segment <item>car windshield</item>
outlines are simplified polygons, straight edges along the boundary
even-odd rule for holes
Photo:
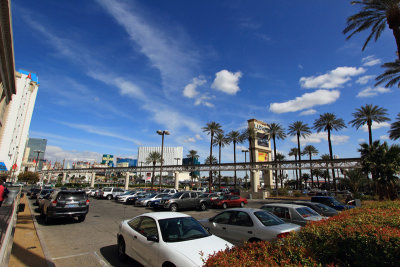
[[[152,198],[158,195],[155,193],[153,193],[151,194],[146,195],[146,198]]]
[[[199,198],[205,198],[209,197],[210,194],[208,193],[204,193],[200,195]]]
[[[296,211],[304,218],[310,217],[313,216],[321,216],[318,213],[307,207],[302,207],[300,208],[296,208]]]
[[[135,191],[128,191],[126,192],[120,195],[123,195],[121,196],[126,195],[130,195],[135,193]]]
[[[284,224],[285,222],[276,216],[268,212],[264,211],[258,211],[254,212],[254,214],[263,225],[267,226],[271,226],[275,225]]]
[[[223,196],[219,196],[218,199],[222,200],[226,200],[230,198],[226,195],[221,195]]]
[[[333,198],[332,197],[332,201],[335,206],[340,206],[344,205],[344,204]]]
[[[178,198],[184,193],[182,192],[178,192],[174,194],[173,194],[171,198]]]
[[[316,203],[315,206],[319,207],[322,211],[327,212],[337,212],[336,210],[330,207],[320,203]]]
[[[204,228],[198,221],[191,217],[179,217],[177,218],[172,218],[159,220],[159,223],[163,240],[166,242],[178,242],[196,239],[202,238],[212,235],[207,232]]]
[[[112,190],[111,188],[104,188],[103,190],[104,192],[108,192]]]
[[[52,192],[54,190],[42,190],[40,193],[41,196],[43,196],[47,194]]]

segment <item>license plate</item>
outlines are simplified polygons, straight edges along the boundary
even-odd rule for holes
[[[78,204],[66,204],[66,208],[73,208],[78,207]]]

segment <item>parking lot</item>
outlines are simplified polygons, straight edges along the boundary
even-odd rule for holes
[[[33,200],[30,200],[31,208],[34,212],[37,225],[37,231],[42,241],[48,257],[53,261],[56,266],[131,266],[137,264],[133,261],[129,261],[125,263],[120,263],[117,257],[117,242],[116,238],[119,224],[122,220],[134,217],[141,214],[154,211],[152,209],[143,207],[137,207],[130,205],[124,205],[111,200],[90,198],[90,207],[89,212],[84,222],[78,223],[76,219],[54,219],[50,225],[44,225],[36,209],[38,207],[33,205]],[[190,215],[197,219],[208,218],[213,216],[222,210],[219,209],[209,209],[206,211],[181,211]],[[249,201],[248,207],[257,208],[261,206],[260,201]]]

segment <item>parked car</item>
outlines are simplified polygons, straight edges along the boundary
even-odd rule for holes
[[[120,188],[112,187],[106,187],[101,190],[100,189],[98,196],[97,194],[97,198],[105,198],[109,200],[110,200],[114,198],[119,195],[123,194],[125,192],[124,189]]]
[[[200,223],[208,229],[212,233],[236,245],[239,245],[247,241],[251,242],[263,240],[270,241],[275,239],[282,238],[293,232],[299,231],[301,227],[299,225],[285,222],[276,216],[262,209],[240,208],[225,210],[211,218],[199,220]]]
[[[138,199],[135,203],[136,206],[150,207],[151,201],[156,200],[162,199],[164,197],[169,195],[166,193],[155,193],[143,198]]]
[[[310,208],[302,205],[291,204],[281,203],[274,203],[272,204],[266,204],[261,207],[261,209],[265,210],[272,213],[286,222],[293,223],[304,226],[309,222],[322,220],[326,218],[322,216]]]
[[[213,199],[212,202],[212,206],[215,207],[221,207],[225,209],[229,207],[243,207],[248,203],[247,199],[241,197],[236,195],[222,195],[217,199]]]
[[[340,202],[333,197],[331,196],[315,196],[311,197],[311,202],[316,202],[321,203],[328,206],[340,211],[350,209],[355,207],[350,205],[346,205]]]
[[[129,196],[126,200],[125,204],[130,205],[134,205],[138,199],[143,198],[152,193],[140,192],[132,196]]]
[[[160,204],[163,208],[175,212],[181,209],[187,209],[185,210],[194,209],[198,209],[203,211],[207,209],[208,205],[206,200],[205,199],[201,199],[197,196],[199,196],[197,192],[183,191],[184,192],[179,192],[173,195],[166,199],[161,199]]]
[[[43,219],[45,224],[49,223],[50,219],[54,218],[67,217],[77,217],[79,222],[83,222],[84,221],[89,210],[89,200],[86,195],[84,191],[66,190],[54,190],[48,198],[43,198],[43,206],[41,210],[41,216]]]
[[[41,188],[32,188],[30,192],[30,199],[36,199],[37,195],[41,192]]]
[[[42,189],[38,195],[37,193],[35,204],[38,205],[39,205],[40,200],[41,200],[45,197],[50,195],[54,190],[55,189]]]
[[[229,189],[230,194],[235,195],[241,196],[240,195],[240,189],[236,189],[238,188],[234,189],[236,188],[232,189]]]
[[[121,203],[126,203],[127,199],[132,196],[134,196],[139,193],[138,192],[133,190],[129,191],[128,191],[122,194],[115,197],[115,201]]]
[[[95,190],[95,188],[87,188],[86,187],[85,192],[88,197],[91,193],[91,192]]]
[[[164,189],[160,192],[163,193],[165,193],[171,195],[172,195],[178,192],[178,190],[174,189]]]
[[[283,203],[296,204],[306,206],[312,209],[322,216],[331,217],[336,215],[340,212],[337,210],[332,208],[321,203],[315,202],[295,200],[291,201],[292,200],[278,200],[280,201],[275,201],[272,203]]]
[[[203,266],[203,259],[221,250],[232,247],[232,244],[216,236],[211,234],[196,220],[192,217],[183,213],[169,212],[153,212],[143,214],[128,220],[122,221],[119,226],[119,230],[117,235],[118,255],[121,260],[125,260],[127,256],[131,257],[144,266]]]

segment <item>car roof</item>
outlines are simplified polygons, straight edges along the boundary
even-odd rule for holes
[[[265,206],[274,206],[285,207],[300,208],[307,207],[307,206],[296,204],[280,203],[270,203],[262,205]]]
[[[250,213],[257,211],[261,211],[265,212],[265,210],[256,208],[232,208],[225,210],[228,211],[242,211]],[[223,210],[222,212],[224,212]]]
[[[157,220],[163,219],[167,219],[181,217],[190,217],[192,216],[183,213],[177,212],[153,212],[149,213],[146,213],[138,216],[146,216],[151,217]]]

